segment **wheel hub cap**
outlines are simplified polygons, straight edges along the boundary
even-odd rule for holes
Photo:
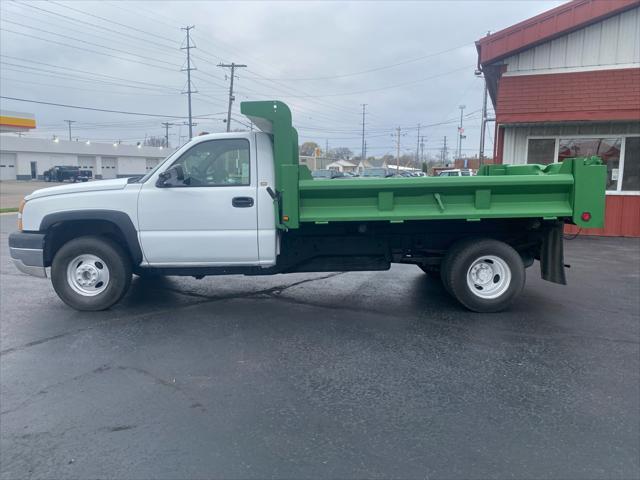
[[[511,271],[506,261],[499,257],[495,256],[483,256],[472,262],[467,274],[467,284],[471,292],[478,297],[485,299],[494,299],[504,294],[509,288],[511,281]]]
[[[77,293],[83,296],[95,296],[102,292],[107,288],[110,278],[110,272],[105,262],[100,258],[94,255],[88,254],[84,254],[76,257],[68,264],[67,271],[67,281],[70,287]]]

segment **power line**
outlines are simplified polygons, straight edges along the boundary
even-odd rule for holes
[[[166,89],[174,90],[179,92],[180,90],[177,88],[159,84],[134,80],[126,78],[97,73],[84,70],[75,69],[70,67],[41,62],[28,59],[24,59],[3,54],[0,54],[1,57],[12,59],[25,63],[29,63],[63,69],[65,72],[70,71],[117,80],[125,81],[131,83]],[[24,66],[10,63],[5,64],[19,66],[23,68],[35,69],[35,67]],[[47,71],[51,72],[51,70],[42,69],[42,71]],[[54,72],[61,75],[61,72]]]
[[[2,28],[0,28],[1,31],[3,31],[36,39],[70,48],[72,48],[89,52],[126,61],[144,65],[159,69],[173,71],[175,71],[166,67],[151,64],[137,60],[127,58],[102,52],[95,50],[77,46],[68,44],[69,43],[58,42],[54,40],[44,38],[22,32],[17,32],[13,30]]]
[[[22,102],[40,104],[60,107],[102,112],[109,113],[114,113],[132,115],[153,117],[162,118],[176,118],[181,119],[185,118],[184,116],[157,114],[146,113],[115,110],[97,108],[65,104],[50,102],[40,101],[0,95],[0,98],[7,100],[12,100]],[[209,115],[203,115],[199,117],[204,117]]]
[[[309,77],[296,77],[274,78],[264,78],[270,80],[306,81],[338,79],[366,74],[393,68],[399,66],[416,62],[437,56],[470,46],[475,44],[467,42],[468,43],[441,51],[409,59],[394,63],[372,68],[359,71],[341,74],[327,76]]]
[[[74,23],[78,23],[84,26],[89,26],[101,29],[112,33],[142,41],[159,46],[172,49],[176,47],[172,45],[165,45],[146,39],[106,27],[98,24],[77,19],[54,11],[41,8],[28,3],[20,3],[16,0],[11,0],[15,6],[26,7],[40,11],[50,15],[52,15],[63,18]],[[170,38],[165,40],[173,42]],[[62,5],[60,5],[61,7],[70,8]],[[108,21],[110,23],[114,22]]]

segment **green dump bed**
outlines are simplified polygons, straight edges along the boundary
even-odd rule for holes
[[[561,218],[568,219],[580,227],[598,228],[603,226],[605,200],[606,168],[598,158],[576,158],[549,165],[488,165],[483,167],[477,176],[461,177],[405,177],[314,180],[306,166],[298,165],[298,135],[291,123],[291,114],[285,103],[274,101],[259,102],[242,102],[241,109],[259,128],[273,135],[277,198],[276,203],[280,228],[297,228],[304,222],[381,221],[400,222],[414,220],[454,220],[479,221],[483,219],[534,218],[552,219]]]

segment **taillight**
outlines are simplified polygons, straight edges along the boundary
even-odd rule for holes
[[[589,222],[590,221],[592,216],[590,212],[583,212],[581,215],[581,219],[585,222]]]

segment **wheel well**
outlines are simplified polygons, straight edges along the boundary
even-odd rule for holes
[[[44,254],[44,258],[45,266],[50,266],[56,253],[64,244],[73,239],[83,236],[99,236],[106,237],[120,245],[129,256],[132,262],[134,261],[133,256],[122,230],[114,223],[107,220],[69,220],[57,223],[49,227],[46,232]]]

